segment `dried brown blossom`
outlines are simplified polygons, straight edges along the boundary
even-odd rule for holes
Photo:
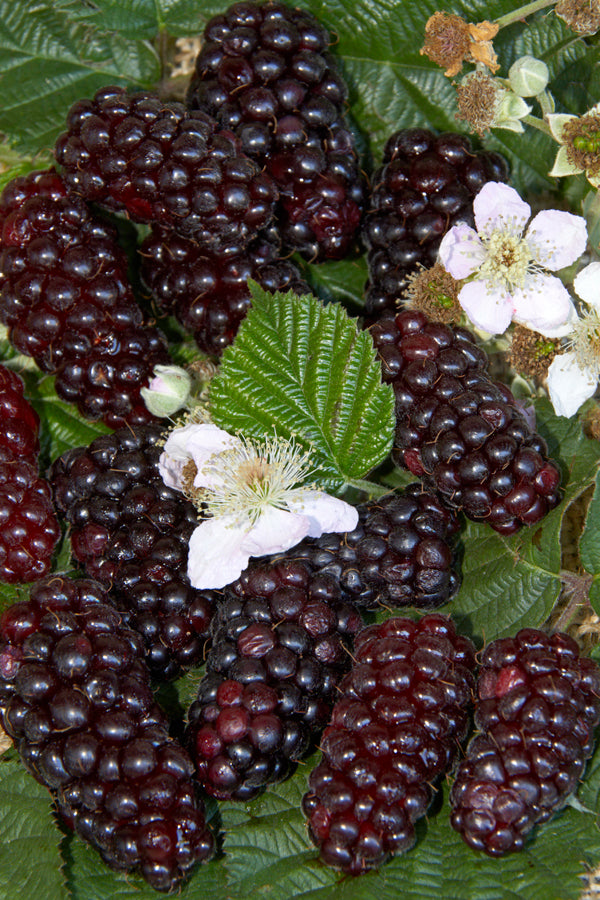
[[[492,72],[496,72],[499,67],[491,41],[498,31],[499,25],[486,21],[475,24],[469,23],[458,15],[437,11],[427,22],[425,28],[425,41],[420,53],[446,69],[444,74],[449,77],[455,76],[461,69],[464,62],[479,62],[488,67]]]
[[[409,276],[409,284],[405,293],[406,306],[423,311],[432,320],[445,323],[458,323],[462,316],[462,311],[458,301],[458,294],[461,284],[451,276],[440,263],[436,262],[431,268],[427,269],[421,267],[419,271]]]
[[[555,8],[556,14],[574,31],[580,35],[591,35],[600,30],[600,0],[559,0]]]
[[[483,72],[475,72],[466,78],[462,83],[457,86],[457,99],[458,111],[456,115],[456,120],[464,120],[470,125],[471,131],[482,137],[488,132],[495,122],[500,96],[504,91],[498,87],[495,80]]]
[[[512,368],[523,375],[542,381],[546,376],[550,365],[560,348],[560,341],[545,337],[537,332],[532,331],[520,325],[516,325],[513,333],[511,347],[509,352],[508,361]]]
[[[585,171],[587,176],[597,176],[600,172],[600,110],[595,109],[582,116],[571,119],[564,124],[562,130],[562,141],[565,145],[568,162],[577,169]]]

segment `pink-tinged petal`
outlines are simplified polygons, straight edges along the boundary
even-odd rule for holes
[[[578,296],[588,304],[596,309],[600,309],[600,262],[592,262],[579,272],[575,278],[573,285]]]
[[[547,386],[552,404],[557,415],[567,417],[573,416],[584,402],[595,394],[598,380],[588,371],[581,368],[578,364],[574,353],[568,352],[555,357],[550,366],[547,377]]]
[[[200,488],[209,488],[222,485],[222,479],[214,477],[209,468],[205,469],[206,465],[213,456],[242,443],[239,439],[214,425],[210,424],[198,424],[188,438],[188,451],[195,464],[198,471],[194,479],[194,486]]]
[[[573,320],[573,306],[571,298],[563,283],[557,277],[541,273],[536,273],[528,276],[525,286],[521,289],[515,289],[512,294],[513,308],[513,320],[534,331],[546,335],[547,331],[558,328]]]
[[[531,212],[530,206],[520,197],[516,190],[503,183],[493,182],[487,182],[475,197],[473,204],[473,209],[476,227],[479,234],[488,237],[497,229],[507,230],[512,234],[521,235]]]
[[[503,334],[511,323],[513,309],[511,298],[507,293],[489,288],[488,284],[482,280],[475,280],[463,286],[458,296],[459,303],[473,324],[478,328],[490,334]]]
[[[557,142],[561,143],[562,141],[563,128],[568,122],[576,118],[576,116],[569,114],[549,114],[545,117],[552,135]]]
[[[462,280],[477,271],[486,258],[486,251],[480,239],[475,231],[464,223],[461,223],[452,227],[443,238],[439,248],[439,259],[444,268],[457,280]]]
[[[546,210],[537,214],[530,224],[526,234],[526,239],[535,261],[551,271],[556,271],[572,264],[585,251],[588,236],[586,223],[584,218],[567,212],[555,210]]]
[[[249,554],[242,545],[250,526],[249,521],[243,523],[231,516],[206,519],[192,533],[188,547],[188,576],[192,587],[201,590],[218,589],[236,580],[249,563]]]
[[[324,533],[334,532],[343,533],[352,532],[358,523],[358,512],[356,508],[342,500],[331,496],[324,492],[312,490],[298,491],[298,495],[287,502],[291,511],[298,513],[308,518],[309,522],[308,537],[319,537]]]
[[[545,326],[542,333],[545,337],[552,338],[560,338],[569,336],[573,332],[575,324],[579,318],[577,311],[570,297],[569,296],[570,308],[567,320],[563,324],[553,327]]]
[[[583,172],[583,169],[573,165],[569,159],[567,148],[565,146],[561,146],[556,155],[553,167],[548,174],[553,177],[563,177]]]
[[[309,522],[308,517],[273,507],[268,507],[261,514],[258,520],[247,533],[242,544],[243,550],[251,556],[262,556],[284,551],[294,546],[307,536],[309,529]]]

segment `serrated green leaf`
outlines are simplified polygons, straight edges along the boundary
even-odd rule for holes
[[[581,561],[586,571],[593,575],[600,574],[600,492],[599,487],[600,473],[597,474],[594,492],[588,508],[583,529],[580,537],[579,550]]]
[[[118,32],[123,36],[141,39],[153,39],[160,31],[165,30],[174,36],[193,33],[195,23],[199,34],[207,19],[215,13],[214,3],[210,0],[130,0],[125,4],[120,0],[91,0],[87,3],[79,5],[71,11],[71,15],[83,21],[93,23],[96,27]]]
[[[334,301],[341,302],[357,315],[364,306],[365,298],[365,286],[368,276],[368,270],[366,260],[363,256],[352,260],[332,261],[306,267],[306,274],[310,285],[314,293],[319,299],[329,302]]]
[[[298,297],[292,294],[269,294],[256,285],[252,287],[253,304],[236,337],[234,344],[225,351],[220,368],[210,387],[211,411],[215,422],[227,430],[261,438],[274,432],[283,437],[293,437],[310,451],[319,468],[339,485],[359,479],[385,459],[391,448],[393,433],[393,397],[391,389],[381,381],[381,370],[370,336],[336,304],[325,306],[312,296]]]

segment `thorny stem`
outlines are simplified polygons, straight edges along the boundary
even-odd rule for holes
[[[504,15],[495,20],[495,24],[502,28],[517,21],[521,21],[531,14],[548,7],[556,5],[557,0],[533,0],[533,2],[528,3],[523,6],[518,8],[512,12]]]
[[[565,630],[574,617],[578,609],[589,605],[589,591],[593,578],[590,574],[581,575],[567,570],[562,570],[560,574],[560,578],[563,585],[564,593],[570,598],[565,607],[560,614],[557,620],[553,624],[553,630],[558,631]]]
[[[346,487],[353,487],[368,494],[370,498],[375,499],[381,497],[390,492],[391,488],[380,484],[374,483],[368,480],[360,479],[349,479],[346,483]]]

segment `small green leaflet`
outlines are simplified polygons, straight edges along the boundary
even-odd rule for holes
[[[253,304],[233,343],[224,353],[220,369],[211,384],[210,399],[212,416],[217,424],[229,431],[260,439],[270,434],[294,439],[310,452],[323,475],[322,484],[339,487],[356,482],[383,461],[391,450],[394,426],[393,389],[381,382],[381,368],[370,337],[338,304],[325,305],[310,295],[299,297],[290,292],[270,294],[252,283]]]

